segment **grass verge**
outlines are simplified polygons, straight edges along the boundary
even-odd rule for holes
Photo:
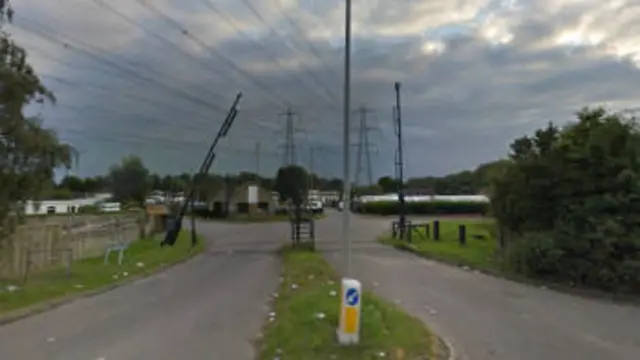
[[[58,268],[31,274],[25,279],[15,279],[11,281],[3,281],[0,292],[0,319],[4,316],[11,317],[12,313],[51,301],[59,300],[94,291],[121,283],[133,278],[148,275],[162,268],[188,259],[203,251],[205,247],[204,241],[199,241],[197,245],[191,250],[190,233],[183,232],[174,247],[160,247],[158,239],[141,239],[133,242],[125,252],[122,266],[117,265],[117,254],[112,254],[109,264],[103,264],[103,256],[80,260],[72,263],[68,275],[66,269]],[[10,292],[6,289],[13,286],[18,287]]]
[[[462,220],[458,219],[440,219],[441,233],[440,240],[436,242],[433,238],[426,237],[423,230],[414,232],[411,243],[393,238],[387,234],[380,237],[379,242],[420,256],[456,266],[467,266],[493,276],[531,285],[550,289],[578,296],[607,300],[619,303],[626,303],[640,305],[640,299],[636,294],[613,293],[591,288],[577,286],[573,284],[560,283],[547,280],[528,277],[512,270],[505,259],[500,256],[500,252],[493,227],[493,220],[489,219]],[[459,245],[457,227],[461,224],[467,225],[467,243],[464,247]],[[470,235],[485,235],[484,239],[475,239]]]
[[[401,249],[410,251],[422,256],[461,266],[469,266],[481,270],[496,272],[503,271],[503,263],[498,255],[498,244],[491,231],[492,220],[484,219],[464,220],[449,219],[440,221],[440,238],[437,242],[432,237],[427,237],[423,229],[414,231],[411,242],[395,239],[388,235],[380,237],[380,242]],[[458,225],[465,225],[467,229],[466,245],[460,245],[458,237]]]
[[[259,349],[259,360],[286,359],[323,360],[327,359],[360,360],[385,358],[390,359],[432,359],[444,352],[440,346],[440,340],[423,325],[421,321],[406,314],[394,305],[380,299],[365,291],[363,295],[361,341],[359,345],[344,347],[338,345],[336,338],[339,308],[339,279],[321,255],[310,250],[297,250],[287,247],[282,250],[283,266],[283,279],[277,296],[274,300],[274,316],[265,326]]]

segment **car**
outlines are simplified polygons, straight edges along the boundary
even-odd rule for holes
[[[308,202],[307,207],[307,211],[311,213],[318,214],[323,213],[324,211],[324,207],[322,202],[318,200],[312,200]]]

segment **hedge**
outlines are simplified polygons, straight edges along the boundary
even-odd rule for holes
[[[425,201],[423,202],[406,202],[406,208],[407,214],[425,214],[432,215],[455,214],[480,214],[485,215],[489,209],[489,204],[480,202],[444,201]],[[355,210],[360,213],[382,215],[392,215],[399,214],[399,203],[394,201],[381,201],[377,202],[370,202],[359,204]]]

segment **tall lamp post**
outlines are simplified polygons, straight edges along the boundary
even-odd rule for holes
[[[349,234],[351,203],[350,155],[350,86],[351,76],[350,72],[351,62],[351,0],[346,0],[345,19],[345,45],[344,68],[344,101],[343,116],[344,120],[343,137],[343,200],[344,208],[342,214],[342,239],[344,247],[345,267],[345,276],[350,277],[352,273],[351,266],[351,240]]]
[[[340,317],[337,332],[338,342],[343,345],[358,344],[360,339],[361,289],[360,282],[352,278],[351,249],[351,240],[349,234],[351,203],[350,153],[350,78],[351,24],[351,0],[345,0],[346,4],[345,19],[345,41],[344,86],[344,107],[343,168],[343,196],[344,208],[342,214],[342,239],[344,246],[345,266],[346,268],[341,283]]]

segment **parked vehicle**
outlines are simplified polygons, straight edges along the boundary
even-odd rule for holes
[[[307,207],[307,211],[311,213],[318,214],[323,213],[324,211],[324,206],[322,202],[318,200],[312,200],[308,202]]]

